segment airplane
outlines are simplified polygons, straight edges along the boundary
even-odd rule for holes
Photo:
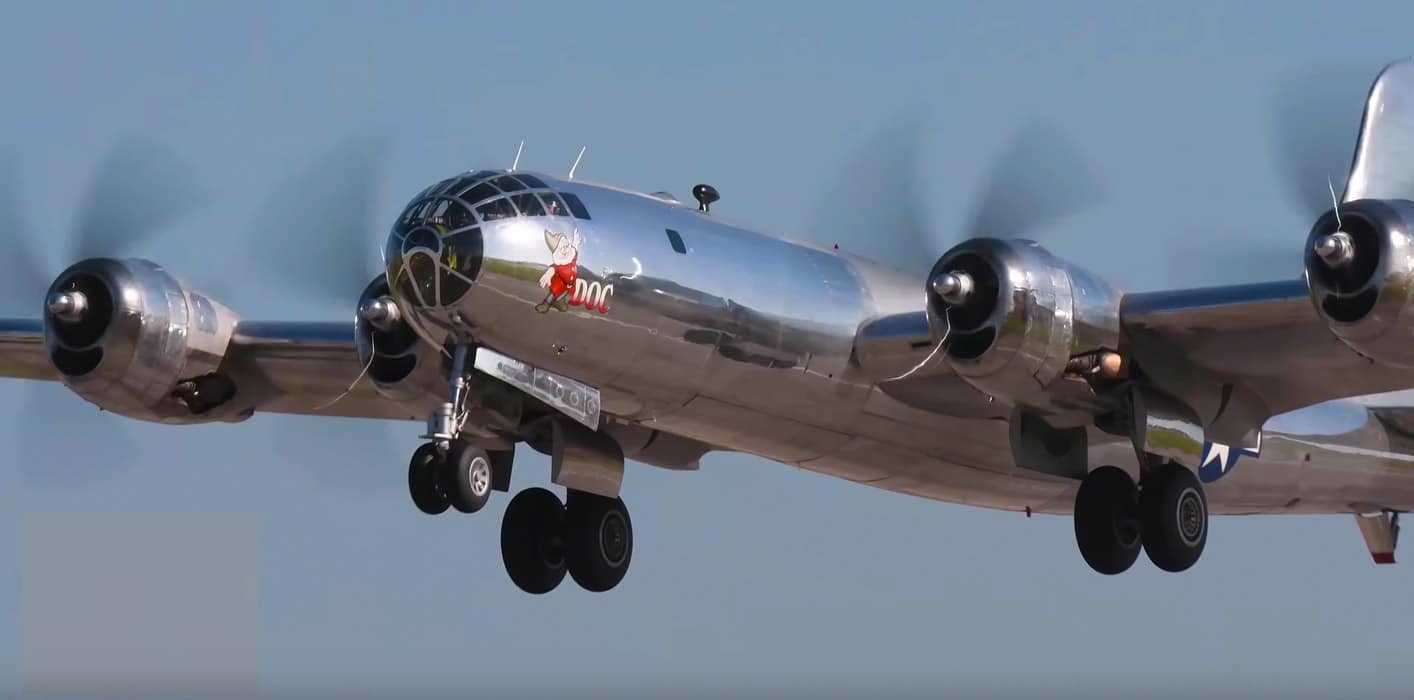
[[[983,231],[942,252],[924,275],[829,246],[788,240],[730,223],[711,210],[721,195],[710,184],[693,187],[695,207],[663,192],[645,193],[516,167],[467,171],[439,181],[415,195],[392,223],[379,270],[352,302],[346,322],[249,321],[158,264],[141,258],[86,256],[50,282],[40,318],[0,320],[0,376],[61,382],[92,405],[132,419],[169,425],[244,421],[259,412],[426,422],[407,471],[412,505],[428,515],[482,511],[495,492],[510,492],[515,447],[521,442],[550,457],[550,482],[565,492],[529,487],[510,498],[500,528],[502,562],[513,585],[530,594],[549,594],[568,576],[585,591],[608,592],[623,580],[633,556],[633,524],[620,494],[627,460],[670,470],[695,470],[710,451],[742,452],[867,486],[944,502],[1022,513],[1072,515],[1078,552],[1091,569],[1106,576],[1126,572],[1143,553],[1164,572],[1189,571],[1206,547],[1210,515],[1351,513],[1375,563],[1393,563],[1400,516],[1414,504],[1414,343],[1414,194],[1414,61],[1397,61],[1380,71],[1368,94],[1343,195],[1316,219],[1306,238],[1302,278],[1131,294],[1012,230]]]

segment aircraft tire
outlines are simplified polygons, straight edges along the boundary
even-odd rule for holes
[[[1137,559],[1142,548],[1139,515],[1138,491],[1131,477],[1123,470],[1113,466],[1102,466],[1092,471],[1084,478],[1077,492],[1073,518],[1077,545],[1086,563],[1094,570],[1105,575],[1116,575],[1129,569]]]
[[[501,548],[503,563],[510,578],[516,586],[527,593],[539,595],[550,592],[560,584],[566,573],[564,546],[565,522],[565,508],[555,494],[543,488],[529,488],[518,493],[508,504],[503,517],[501,532]]]
[[[1151,561],[1160,569],[1171,572],[1185,571],[1196,563],[1205,547],[1208,530],[1208,513],[1206,500],[1201,483],[1192,471],[1176,463],[1167,463],[1153,469],[1143,477],[1140,504],[1143,546]]]
[[[410,495],[416,507],[424,513],[431,515],[441,514],[447,510],[450,504],[446,494],[439,485],[439,473],[442,457],[434,444],[428,443],[419,447],[414,453],[410,461],[408,478]]]
[[[440,464],[440,481],[451,505],[463,513],[475,513],[482,509],[488,501],[492,490],[492,470],[488,453],[480,447],[470,443],[457,442],[453,444]]]
[[[611,499],[585,492],[571,491],[567,499],[566,514],[567,529],[566,544],[566,557],[570,576],[584,589],[593,592],[606,592],[619,584],[626,574],[631,561],[633,541],[631,520],[622,499]]]

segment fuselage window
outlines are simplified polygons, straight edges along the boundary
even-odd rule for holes
[[[666,234],[672,248],[677,253],[682,254],[686,254],[687,250],[684,242],[679,233],[672,229],[666,229]]]
[[[530,193],[522,193],[512,197],[514,203],[521,212],[527,216],[545,216],[545,210],[535,195]]]
[[[480,214],[483,221],[488,221],[506,218],[511,218],[517,216],[517,212],[511,203],[508,198],[500,198],[485,203],[477,208],[477,212]]]
[[[516,178],[531,188],[538,189],[548,189],[548,186],[541,180],[533,175],[525,174],[517,174]]]
[[[590,220],[591,218],[586,208],[582,202],[576,195],[566,192],[562,192],[561,195],[575,218],[586,220]]]

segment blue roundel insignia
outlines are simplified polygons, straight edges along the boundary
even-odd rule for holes
[[[1251,449],[1237,447],[1206,441],[1204,445],[1198,473],[1201,482],[1210,483],[1220,479],[1232,469],[1241,455],[1248,455],[1254,457],[1259,457],[1261,448],[1261,435],[1259,431],[1256,447]]]

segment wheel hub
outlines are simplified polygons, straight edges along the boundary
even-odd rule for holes
[[[1178,519],[1179,531],[1185,543],[1191,546],[1196,546],[1202,534],[1203,528],[1203,507],[1197,492],[1192,489],[1187,489],[1180,496],[1178,500]]]
[[[626,557],[628,545],[627,525],[621,515],[617,513],[607,513],[601,523],[600,530],[600,546],[605,562],[613,566],[620,566]]]
[[[489,489],[490,485],[490,470],[489,463],[481,457],[477,457],[472,463],[470,467],[470,480],[473,492],[479,495],[486,493]]]
[[[1118,512],[1113,515],[1112,526],[1116,540],[1126,548],[1138,546],[1141,535],[1141,528],[1138,519],[1129,513]]]

